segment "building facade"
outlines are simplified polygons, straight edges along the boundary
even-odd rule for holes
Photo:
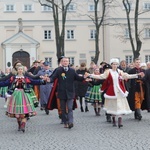
[[[8,67],[12,67],[13,63],[18,59],[22,61],[25,66],[30,67],[34,60],[46,60],[50,62],[50,66],[53,68],[57,67],[56,47],[55,40],[55,32],[52,9],[50,7],[42,6],[39,4],[38,0],[1,0],[0,3],[0,19],[0,34],[1,32],[0,40],[1,44],[0,51],[0,69],[4,70],[4,69]],[[88,17],[94,15],[94,5],[93,0],[73,0],[68,9],[66,24],[65,35],[65,56],[70,57],[70,64],[78,65],[82,62],[86,62],[88,67],[92,59],[95,55],[95,27],[92,20]],[[126,15],[125,10],[123,6],[122,1],[118,0],[118,2],[112,3],[107,11],[107,18],[105,21],[106,25],[101,27],[99,41],[100,53],[98,65],[103,60],[109,62],[110,58],[115,57],[119,58],[120,60],[125,59],[129,63],[132,61],[133,57],[128,33]],[[140,54],[140,58],[142,62],[150,61],[150,49],[149,45],[150,41],[150,12],[140,14],[139,19],[139,30],[141,34],[142,48]],[[150,0],[141,0],[139,10],[145,11],[150,10]],[[131,11],[131,16],[132,26],[134,23],[134,14],[135,0],[132,0],[131,3],[132,10]],[[100,1],[98,9],[100,15],[102,10],[101,1]],[[134,27],[133,32],[134,34]]]

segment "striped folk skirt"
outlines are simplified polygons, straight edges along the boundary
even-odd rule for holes
[[[35,108],[34,106],[33,99],[31,97],[30,93],[25,93],[23,89],[18,89],[16,90],[15,90],[11,96],[8,104],[7,109],[6,115],[8,115],[10,117],[20,118],[20,117],[22,118],[30,116],[35,116],[36,114]]]
[[[97,102],[101,103],[102,101],[100,90],[101,85],[94,85],[96,86],[91,86],[93,87],[89,86],[85,95],[85,101],[89,103],[93,103]]]

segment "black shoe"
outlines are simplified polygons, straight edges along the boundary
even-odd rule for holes
[[[150,109],[148,109],[147,112],[150,113]]]
[[[47,109],[45,109],[45,112],[48,116],[49,114],[49,110]]]
[[[42,111],[45,109],[42,107],[39,109]]]
[[[85,108],[85,112],[88,112],[89,111],[87,105]]]
[[[73,123],[70,123],[68,126],[69,130],[70,129],[74,126]]]

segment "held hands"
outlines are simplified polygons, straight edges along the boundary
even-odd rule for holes
[[[91,75],[89,73],[85,72],[84,77],[85,79],[89,77]]]
[[[50,78],[47,76],[40,76],[40,78],[47,82],[50,82]]]
[[[139,75],[137,76],[141,76],[142,78],[146,75],[142,72],[141,72],[137,74]]]

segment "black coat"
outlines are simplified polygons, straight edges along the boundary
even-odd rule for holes
[[[129,92],[128,99],[129,105],[132,111],[133,110],[134,112],[135,108],[135,92],[140,92],[140,87],[138,83],[135,81],[138,80],[140,79],[131,79],[130,78],[130,83]],[[135,74],[140,72],[144,72],[146,71],[142,69],[138,70],[135,68],[132,69],[127,73],[131,74]],[[144,100],[142,104],[142,109],[146,109],[145,100]],[[143,88],[145,91],[145,87],[143,83]],[[145,81],[142,79],[141,79],[139,80]]]
[[[145,97],[147,108],[148,109],[150,109],[150,69],[149,69],[145,71],[145,75],[144,80],[146,89],[145,90]]]
[[[75,93],[74,82],[75,80],[82,81],[84,80],[84,77],[79,76],[75,71],[75,70],[71,68],[70,67],[68,71],[65,71],[63,67],[60,67],[54,72],[55,73],[51,75],[50,80],[51,82],[55,82],[54,81],[57,77],[58,81],[58,89],[57,87],[58,94],[58,98],[61,99],[67,100],[72,99],[75,97]]]
[[[88,86],[88,82],[84,82],[76,81],[75,85],[76,87],[76,96],[85,97],[85,95],[87,91]],[[87,72],[86,68],[85,70],[81,70],[79,68],[76,72],[77,74],[81,74],[83,75]]]

